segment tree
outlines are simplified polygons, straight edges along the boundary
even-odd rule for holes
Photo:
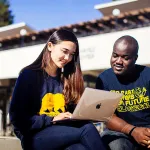
[[[13,23],[14,16],[12,15],[12,11],[10,10],[9,9],[10,4],[9,4],[8,0],[0,0],[0,27],[8,25]]]

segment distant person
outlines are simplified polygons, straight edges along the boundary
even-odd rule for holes
[[[102,139],[108,147],[108,149],[115,150],[142,150],[150,148],[150,68],[148,67],[135,64],[138,57],[138,52],[139,46],[137,40],[130,36],[122,36],[115,42],[111,58],[111,69],[106,70],[98,76],[96,84],[96,88],[119,93],[123,93],[124,95],[119,104],[114,116],[110,120],[107,124],[107,129],[102,134]],[[147,57],[149,56],[144,56]]]
[[[10,115],[11,121],[14,126],[14,131],[18,138],[21,140],[24,150],[103,150],[105,149],[101,141],[100,135],[93,124],[89,122],[85,121],[75,121],[68,123],[53,123],[53,121],[63,120],[67,118],[71,118],[73,111],[80,98],[82,94],[84,89],[83,84],[83,79],[80,66],[79,59],[79,47],[77,39],[75,35],[71,32],[66,30],[61,29],[54,32],[50,37],[43,50],[37,59],[30,65],[24,68],[21,72],[15,86],[10,107]]]
[[[9,136],[14,136],[14,133],[12,124],[10,120],[9,111],[10,103],[12,98],[11,94],[8,101],[7,100],[7,104],[6,107],[7,105],[6,110],[6,117],[7,115],[6,120],[6,135]]]

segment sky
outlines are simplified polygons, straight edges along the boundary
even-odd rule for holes
[[[111,0],[9,0],[10,4],[10,11],[11,9],[13,16],[14,14],[14,23],[17,23],[24,22],[32,28],[39,31],[42,30],[51,28],[58,27],[65,25],[73,24],[91,20],[98,19],[102,17],[102,14],[97,10],[93,7],[97,4],[101,4],[113,1]]]

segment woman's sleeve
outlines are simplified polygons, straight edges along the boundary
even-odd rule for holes
[[[40,130],[40,129],[49,125],[51,125],[52,118],[45,115],[32,114],[35,106],[34,107],[34,102],[33,93],[35,93],[35,89],[37,89],[36,85],[37,86],[38,86],[37,81],[36,72],[31,70],[26,70],[22,72],[18,78],[15,86],[9,110],[10,116],[11,121],[14,126],[14,128],[20,131],[23,135],[32,133],[33,132],[36,130]]]

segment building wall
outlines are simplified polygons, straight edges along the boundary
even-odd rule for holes
[[[130,35],[134,37],[138,40],[140,48],[139,53],[139,57],[137,61],[137,63],[141,64],[145,64],[149,65],[150,64],[150,60],[148,56],[150,56],[150,41],[149,43],[150,35],[150,27],[145,27],[143,28],[139,28],[135,29],[116,32],[103,34],[96,35],[79,38],[80,53],[81,63],[81,67],[83,72],[86,72],[94,70],[103,70],[110,67],[110,58],[112,51],[113,45],[116,39],[117,39],[121,36],[126,35]],[[9,50],[1,51],[0,54],[0,79],[4,79],[17,78],[21,69],[27,65],[28,65],[34,61],[38,56],[42,50],[44,46],[44,44],[39,44],[41,45],[37,45],[20,48]]]

